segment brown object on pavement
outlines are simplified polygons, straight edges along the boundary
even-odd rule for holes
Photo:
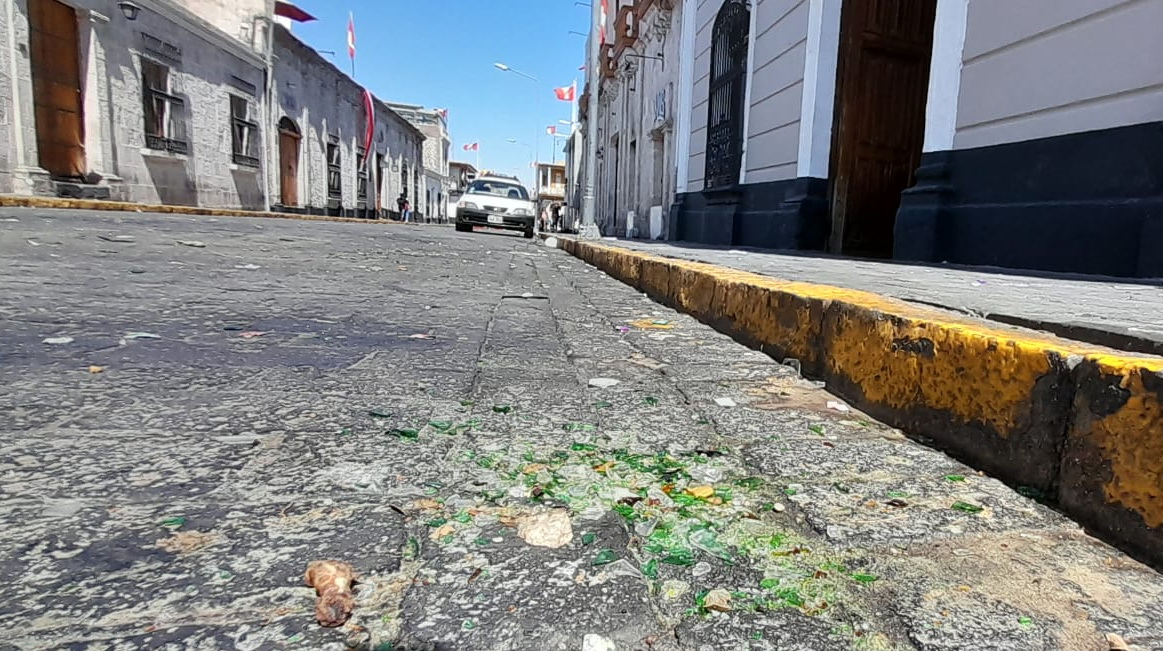
[[[350,588],[355,578],[353,568],[347,563],[336,561],[314,561],[309,564],[304,576],[306,584],[316,589],[317,597],[315,616],[320,625],[326,627],[340,627],[348,620],[354,607],[354,598]]]

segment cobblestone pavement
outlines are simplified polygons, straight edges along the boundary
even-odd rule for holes
[[[435,228],[262,220],[13,211],[0,220],[0,535],[0,649],[118,651],[138,649],[723,650],[919,649],[1106,650],[1112,633],[1139,649],[1163,649],[1163,578],[1093,539],[1052,510],[850,409],[787,368],[647,299],[565,254],[510,236]],[[303,570],[318,558],[348,562],[358,574],[354,615],[342,629],[320,628]]]
[[[777,252],[689,246],[620,239],[614,244],[659,255],[715,264],[790,280],[812,282],[873,292],[984,317],[1019,326],[1047,330],[1064,337],[1142,353],[1163,354],[1163,324],[1158,315],[1163,314],[1163,282],[1144,284],[1120,282],[1116,279],[1045,274],[1027,275],[1000,269],[975,270],[814,256],[781,254]]]

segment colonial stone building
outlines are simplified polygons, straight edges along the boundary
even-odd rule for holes
[[[280,24],[274,31],[273,76],[277,105],[272,117],[270,158],[280,172],[271,175],[269,192],[276,210],[362,217],[384,216],[397,213],[397,198],[404,194],[417,210],[415,198],[425,193],[423,161],[424,134],[377,98],[371,97],[375,126],[370,150],[366,148],[368,117],[366,91],[324,57],[305,44]]]
[[[601,47],[601,69],[588,76],[587,90],[580,105],[586,107],[589,88],[599,87],[597,188],[597,222],[604,233],[630,237],[664,238],[667,231],[667,216],[676,193],[674,111],[681,41],[681,13],[673,10],[679,0],[608,0],[607,12],[606,41]],[[567,158],[577,153],[581,137],[571,137]],[[578,204],[577,198],[571,198],[570,204]]]
[[[264,74],[269,22],[259,18],[264,9],[255,9],[231,36],[203,18],[202,0],[179,3],[160,0],[140,0],[122,7],[114,0],[8,0],[0,11],[0,192],[106,198],[152,203],[264,209],[261,118],[265,110]]]
[[[708,0],[683,2],[678,118],[678,200],[673,211],[672,238],[716,244],[823,250],[850,255],[1127,276],[1163,276],[1163,59],[1163,0]]]
[[[394,102],[389,102],[388,106],[420,131],[425,137],[423,148],[423,162],[424,178],[421,190],[415,197],[415,205],[419,215],[428,220],[442,222],[447,220],[447,198],[452,186],[449,171],[449,151],[451,140],[448,130],[447,115],[443,110],[427,108],[419,105]]]

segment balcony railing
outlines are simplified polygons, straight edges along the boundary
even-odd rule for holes
[[[156,89],[145,88],[145,137],[146,147],[150,149],[184,155],[189,154],[189,144],[185,137],[184,118],[184,101],[177,97]]]

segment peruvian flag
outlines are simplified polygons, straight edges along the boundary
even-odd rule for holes
[[[547,135],[555,135],[557,131],[557,127],[552,125],[546,128],[546,131]]]
[[[356,39],[353,13],[349,12],[349,21],[347,29],[347,44],[349,56],[353,61],[356,54]]]
[[[464,151],[479,151],[479,142],[469,143],[464,145],[463,148]]]
[[[568,86],[554,89],[554,92],[558,100],[571,102],[576,100],[576,82]]]

